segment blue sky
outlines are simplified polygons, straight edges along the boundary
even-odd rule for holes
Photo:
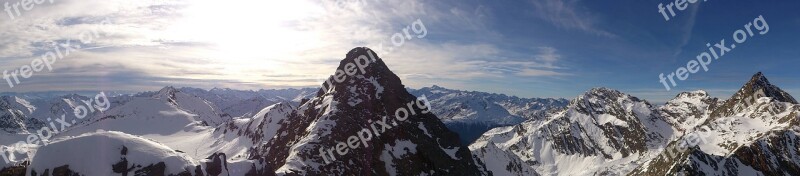
[[[36,72],[14,87],[0,86],[2,92],[73,90],[137,91],[158,89],[164,86],[223,87],[238,89],[261,89],[318,86],[335,68],[348,50],[358,46],[392,46],[391,36],[418,20],[425,26],[426,36],[408,40],[390,52],[378,53],[406,85],[417,88],[436,84],[449,88],[501,93],[526,97],[574,97],[593,87],[609,87],[655,102],[663,102],[683,91],[703,89],[720,98],[727,98],[755,73],[761,70],[774,83],[793,94],[800,95],[799,60],[800,34],[800,1],[726,1],[712,0],[691,4],[667,22],[658,10],[658,4],[673,2],[652,0],[639,1],[537,0],[515,1],[459,0],[430,1],[414,0],[399,1],[355,0],[307,0],[267,2],[242,0],[222,1],[201,0],[143,1],[110,0],[98,1],[56,0],[51,4],[47,2],[26,10],[12,20],[4,11],[0,16],[0,69],[14,71],[53,49],[52,42],[78,41],[82,31],[98,31],[104,35],[82,44],[83,49],[53,64],[53,71]],[[724,38],[728,44],[733,43],[732,34],[761,15],[770,28],[765,35],[756,34],[707,66],[710,70],[694,73],[668,92],[657,78],[660,73],[669,74],[707,50],[706,43],[715,44]],[[19,2],[14,0],[0,0],[0,5]]]

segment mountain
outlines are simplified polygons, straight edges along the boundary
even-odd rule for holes
[[[651,175],[673,175],[677,174],[696,175],[800,175],[800,159],[797,151],[800,147],[798,136],[800,132],[800,108],[793,97],[776,86],[771,84],[763,74],[759,72],[752,77],[742,88],[720,106],[712,111],[705,122],[692,129],[679,139],[671,142],[663,153],[634,171],[631,175],[647,174]]]
[[[48,123],[56,123],[56,119],[73,119],[77,122],[82,122],[84,118],[76,118],[75,109],[79,107],[87,107],[86,102],[93,102],[97,97],[90,97],[74,94],[70,94],[59,96],[52,96],[48,98],[31,98],[25,99],[20,97],[32,97],[24,95],[17,96],[4,96],[0,97],[0,119],[7,122],[0,122],[6,125],[0,125],[4,131],[12,133],[20,133],[24,134],[38,130],[45,126]],[[116,107],[129,101],[130,96],[121,96],[108,97],[108,108]],[[101,113],[100,111],[86,111],[86,117]],[[99,105],[95,102],[91,104],[94,106]],[[101,101],[106,101],[100,97]]]
[[[475,153],[485,150],[491,151],[497,148],[513,155],[508,156],[508,161],[522,160],[520,166],[490,168],[493,173],[505,173],[510,172],[514,175],[525,175],[517,171],[530,169],[550,175],[565,175],[624,174],[628,170],[632,170],[640,159],[652,157],[659,153],[660,146],[667,142],[673,136],[674,130],[664,117],[660,116],[656,108],[647,102],[615,90],[604,88],[594,88],[570,101],[569,105],[562,111],[554,114],[545,121],[527,121],[518,125],[493,129],[487,132],[469,147]],[[484,156],[476,155],[486,161],[495,156]]]
[[[262,89],[257,91],[261,96],[276,100],[280,100],[290,102],[300,102],[304,99],[307,99],[315,96],[319,88],[304,88],[300,89],[268,89],[270,90]]]
[[[258,112],[251,118],[237,118],[217,127],[213,132],[217,142],[213,145],[208,147],[211,148],[204,151],[211,151],[227,153],[235,158],[240,157],[245,160],[250,154],[250,148],[254,146],[269,143],[269,141],[274,140],[278,137],[278,131],[294,111],[295,107],[286,103],[278,103],[265,108]],[[214,145],[220,146],[214,149]]]
[[[0,175],[306,175],[673,175],[800,175],[800,106],[794,98],[769,81],[761,72],[756,74],[728,99],[713,98],[703,90],[680,93],[663,105],[656,107],[645,100],[608,88],[594,88],[570,100],[509,97],[505,95],[448,89],[437,86],[418,89],[408,89],[374,52],[367,48],[355,48],[346,54],[334,74],[322,84],[322,89],[239,90],[214,88],[210,90],[167,87],[157,91],[126,95],[114,94],[108,97],[109,109],[88,114],[86,118],[80,119],[73,113],[95,98],[74,94],[61,95],[41,94],[48,98],[20,94],[0,97],[0,148],[6,162],[0,165]],[[51,136],[36,135],[43,127],[55,128]],[[473,133],[483,133],[472,143],[462,142],[474,139]],[[55,123],[64,120],[72,123]]]
[[[798,157],[800,126],[800,108],[793,97],[768,81],[759,71],[730,98],[725,100],[710,97],[706,91],[682,92],[662,106],[654,107],[645,101],[616,91],[604,88],[593,89],[571,101],[565,110],[554,115],[544,122],[526,122],[519,125],[492,129],[470,146],[476,157],[485,160],[495,160],[501,163],[486,168],[492,172],[513,175],[523,175],[530,169],[550,175],[800,175],[800,161]]]
[[[699,90],[697,91],[680,93],[674,98],[665,103],[665,105],[659,107],[659,111],[661,115],[667,118],[668,122],[677,128],[677,130],[682,132],[695,127],[706,121],[714,109],[722,105],[723,102],[717,98],[710,97],[707,91]]]
[[[438,107],[431,111],[438,116],[449,129],[459,134],[461,139],[462,143],[471,143],[481,136],[482,134],[490,129],[503,126],[515,125],[527,120],[541,121],[551,113],[556,112],[566,106],[568,102],[566,99],[538,98],[521,98],[499,94],[471,91],[464,91],[448,89],[433,85],[435,86],[418,89],[409,89],[410,93],[416,96],[426,96],[431,103],[433,107]]]
[[[493,143],[489,143],[484,146],[477,145],[474,149],[470,147],[476,164],[481,164],[485,165],[483,173],[492,173],[493,175],[504,176],[526,176],[549,175],[555,175],[552,173],[539,173],[533,168],[528,166],[528,163],[521,159],[514,153],[508,150],[502,149]]]
[[[27,131],[36,129],[36,127],[40,127],[44,125],[43,122],[36,119],[28,118],[35,109],[29,102],[23,99],[13,96],[2,96],[0,99],[0,129],[6,132],[13,133],[27,132]]]
[[[415,97],[406,90],[397,76],[368,48],[356,48],[347,54],[338,69],[352,73],[354,63],[371,63],[358,74],[348,75],[346,81],[338,81],[336,74],[310,97],[303,91],[285,92],[256,91],[244,92],[223,89],[206,91],[195,89],[166,87],[160,91],[140,93],[117,101],[120,105],[94,115],[55,133],[54,137],[40,141],[49,145],[33,147],[31,163],[7,167],[6,171],[24,167],[31,173],[42,176],[49,173],[67,174],[111,175],[115,174],[156,175],[306,175],[334,174],[351,175],[488,175],[483,162],[474,158],[467,147],[458,141],[458,135],[450,130],[431,112],[431,103],[424,97]],[[221,113],[216,103],[207,99],[214,99],[214,94],[222,94],[215,99],[222,102],[227,97],[237,97],[230,102],[252,98],[254,92],[269,97],[280,97],[280,102],[263,108],[250,110],[238,118]],[[360,139],[357,146],[343,151],[347,147],[356,145],[354,139]],[[60,156],[58,152],[70,152]]]
[[[56,137],[69,136],[75,136],[99,130],[124,132],[128,134],[139,135],[158,140],[167,143],[171,142],[176,135],[185,134],[194,134],[198,131],[202,131],[209,130],[215,126],[222,124],[231,119],[220,116],[213,105],[206,101],[196,97],[184,93],[172,87],[166,87],[161,90],[153,94],[149,94],[149,97],[143,96],[136,96],[126,103],[122,105],[87,118],[82,122],[73,125],[62,132],[57,134]]]
[[[443,123],[434,115],[427,111],[429,104],[423,99],[409,94],[399,79],[372,50],[365,48],[356,48],[347,53],[345,59],[341,61],[336,73],[326,81],[317,95],[297,108],[281,125],[280,129],[276,132],[279,136],[265,144],[255,147],[251,159],[263,158],[273,165],[278,175],[464,175],[479,175],[479,167],[474,163],[469,150],[460,143],[456,134],[447,129]]]
[[[771,84],[765,76],[760,71],[751,77],[751,79],[730,98],[726,101],[709,116],[713,118],[731,116],[744,110],[756,103],[757,99],[761,97],[769,97],[773,100],[779,102],[784,102],[792,104],[797,104],[798,102],[790,95],[776,86]]]
[[[185,93],[201,98],[210,102],[220,109],[219,110],[223,116],[232,117],[249,117],[266,107],[280,102],[289,103],[293,106],[297,106],[303,99],[307,99],[315,95],[319,88],[288,89],[266,90],[264,89],[256,91],[250,90],[239,90],[215,88],[210,90],[206,90],[195,88],[181,88],[180,90]]]
[[[31,138],[31,136],[36,136],[42,131],[45,135],[43,136],[53,136],[49,131],[54,127],[63,127],[59,121],[63,119],[71,119],[76,121],[67,120],[67,123],[78,123],[84,120],[75,117],[74,108],[81,106],[85,106],[84,102],[88,102],[90,98],[74,94],[69,95],[55,96],[51,98],[29,98],[30,100],[25,99],[15,96],[4,96],[0,97],[0,130],[0,149],[4,151],[2,160],[6,162],[0,163],[0,168],[19,165],[27,162],[37,146],[24,143],[30,139],[38,140],[38,138]],[[110,107],[115,107],[124,101],[124,96],[108,99]],[[85,115],[89,116],[100,113],[100,111],[90,112],[87,111]],[[19,142],[24,142],[21,146]],[[29,97],[24,95],[20,97]]]
[[[0,96],[13,96],[21,98],[32,102],[40,100],[48,100],[60,98],[66,95],[72,96],[76,95],[85,97],[94,96],[100,91],[47,91],[43,92],[26,92],[22,93],[8,92],[0,92]],[[106,94],[111,97],[114,97],[122,95],[126,95],[135,94],[135,92],[123,91],[107,91]]]
[[[81,123],[76,124],[55,135],[52,139],[47,141],[49,146],[62,141],[66,142],[88,134],[93,134],[99,131],[113,131],[123,136],[111,139],[101,138],[86,143],[122,143],[139,138],[150,141],[156,141],[165,148],[180,153],[181,158],[188,158],[192,168],[180,170],[179,174],[205,175],[209,173],[239,175],[251,175],[255,173],[269,173],[265,163],[255,160],[249,160],[245,158],[249,147],[255,145],[253,141],[246,140],[249,136],[242,134],[226,134],[222,129],[230,123],[242,121],[224,117],[218,114],[213,104],[198,97],[190,95],[172,87],[166,87],[159,91],[140,94],[133,97],[127,103],[91,117]],[[176,174],[166,168],[175,168],[174,162],[156,159],[148,159],[143,163],[137,163],[134,168],[127,171],[116,169],[117,160],[90,157],[90,160],[80,160],[80,162],[95,163],[99,165],[86,166],[79,163],[80,168],[70,167],[70,171],[82,174],[112,169],[117,173],[145,174],[153,171],[136,171],[142,167],[151,166],[158,170],[151,174],[161,175]],[[31,163],[33,168],[37,162],[48,161],[44,168],[60,167],[65,163],[74,163],[73,157],[62,158],[55,154],[41,158],[38,150]],[[110,151],[119,151],[121,146],[111,145],[100,145],[92,150]],[[284,108],[272,108],[280,105],[275,105],[263,110],[265,116],[269,115],[272,109],[286,109]],[[100,155],[104,153],[92,153],[88,151],[74,151],[89,156]],[[145,147],[137,149],[124,145],[132,150],[156,150]],[[128,155],[127,159],[144,157],[140,155]],[[184,168],[185,163],[178,162],[179,168]],[[75,145],[82,142],[71,142],[66,145]],[[103,156],[119,156],[119,154],[109,154]],[[122,165],[134,166],[134,162]],[[79,169],[91,166],[95,169]],[[233,157],[228,159],[228,153]],[[251,119],[257,120],[258,116]]]

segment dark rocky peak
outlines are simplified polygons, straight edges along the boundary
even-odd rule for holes
[[[332,93],[338,96],[352,96],[358,93],[375,92],[375,96],[366,98],[378,98],[383,91],[387,91],[393,93],[400,91],[405,93],[405,89],[400,80],[385,64],[373,50],[363,47],[355,48],[348,52],[335,71],[323,84],[323,93]],[[356,88],[356,90],[351,89]]]
[[[26,113],[27,114],[31,113],[35,108],[30,107],[30,103],[26,100],[16,96],[0,96],[0,111],[18,110]]]
[[[315,97],[310,99],[292,112],[276,133],[282,136],[252,149],[249,158],[264,158],[277,169],[277,173],[290,175],[388,175],[395,172],[401,175],[420,175],[424,174],[449,175],[477,175],[478,171],[472,160],[469,150],[459,142],[458,135],[448,130],[438,118],[427,110],[429,106],[420,105],[419,99],[407,92],[399,77],[390,70],[374,51],[364,47],[359,47],[348,52],[331,77],[325,81]],[[359,146],[354,142],[347,146],[343,143],[354,139],[360,141]]]
[[[770,97],[774,100],[781,102],[786,102],[790,103],[797,104],[797,101],[789,94],[778,87],[770,83],[766,77],[760,72],[759,72],[752,76],[752,78],[733,96],[736,98],[744,98],[750,96],[762,96],[757,94],[763,93],[763,96]]]
[[[338,102],[355,107],[359,105],[378,103],[376,101],[383,103],[389,103],[384,95],[397,96],[404,100],[410,101],[414,99],[412,95],[408,93],[398,76],[393,73],[373,50],[363,47],[352,49],[340,63],[336,70],[322,85],[323,89],[318,93],[317,97],[321,97],[328,94],[333,96]],[[365,108],[376,107],[371,105],[365,105]],[[376,111],[381,111],[384,109],[373,109]]]
[[[0,96],[0,110],[5,110],[10,108],[11,101],[13,101],[14,96]]]
[[[772,101],[796,104],[798,103],[792,96],[775,85],[771,84],[765,76],[760,72],[758,72],[746,83],[742,87],[739,91],[735,93],[732,97],[725,101],[719,108],[715,109],[711,116],[712,118],[729,116],[738,113],[755,104],[757,104],[757,99],[765,97],[770,97]]]

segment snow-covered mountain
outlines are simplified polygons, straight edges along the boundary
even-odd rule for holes
[[[768,81],[762,73],[757,73],[731,98],[724,100],[712,97],[705,91],[682,92],[662,106],[655,106],[642,99],[609,88],[594,88],[570,100],[525,98],[480,92],[453,90],[436,86],[409,90],[371,49],[355,48],[348,53],[332,76],[318,88],[246,91],[227,89],[164,88],[158,91],[109,96],[110,109],[96,112],[83,119],[77,119],[72,111],[92,98],[74,94],[47,97],[18,95],[0,97],[0,153],[10,161],[0,165],[0,175],[336,175],[626,175],[800,175],[800,106],[793,97]],[[40,127],[62,127],[46,138],[38,136],[33,144],[14,144],[18,141],[30,141]],[[483,134],[470,146],[460,141],[475,139],[473,132]],[[65,125],[52,118],[63,118],[72,123]]]
[[[566,106],[568,102],[566,99],[538,98],[521,98],[499,94],[471,91],[464,91],[448,89],[433,85],[435,86],[418,89],[409,89],[410,93],[416,96],[420,96],[425,95],[430,101],[434,109],[431,111],[440,118],[449,129],[458,133],[463,143],[471,143],[485,132],[493,128],[504,126],[515,125],[527,120],[536,121],[542,121],[551,113],[557,112]]]
[[[75,94],[68,94],[60,96],[53,96],[49,98],[31,98],[25,99],[18,96],[4,96],[0,97],[0,124],[0,128],[7,132],[16,133],[26,133],[33,132],[43,127],[48,123],[56,123],[56,119],[72,119],[82,123],[83,118],[77,118],[75,112],[76,107],[88,107],[87,102],[93,101],[94,97],[88,97]],[[116,107],[125,103],[130,100],[130,96],[118,95],[120,96],[107,97],[109,102],[109,108]],[[85,116],[92,116],[102,112],[99,111],[87,111]],[[32,97],[30,96],[20,95],[23,97]],[[96,106],[96,103],[92,103],[92,106]]]
[[[184,93],[177,89],[170,87],[166,87],[158,92],[136,95],[127,103],[94,116],[59,133],[49,143],[57,143],[61,141],[70,141],[77,136],[94,133],[98,131],[112,131],[148,140],[156,141],[171,151],[181,153],[182,158],[189,158],[192,168],[180,170],[181,174],[201,175],[198,172],[211,173],[231,173],[231,175],[244,175],[245,173],[264,172],[265,163],[246,159],[247,151],[255,143],[247,140],[250,136],[242,134],[226,135],[222,127],[239,120],[230,119],[218,114],[213,104],[198,97]],[[176,167],[168,162],[159,164],[160,160],[148,159],[151,163],[160,168],[156,173],[163,174],[176,173],[169,170],[164,171],[162,167],[171,168]],[[113,168],[115,173],[123,172],[128,173],[140,173],[135,170],[149,163],[139,163],[136,169],[124,171]],[[119,150],[119,146],[100,146],[102,151]],[[78,160],[63,161],[54,155],[54,160],[64,163],[78,162]],[[271,109],[280,109],[272,106],[262,111],[266,116]],[[111,139],[111,143],[130,140],[125,138],[119,139]],[[107,163],[106,160],[90,160],[94,163]],[[57,165],[48,165],[42,168],[51,168]],[[85,173],[75,169],[69,169],[78,173]],[[39,155],[37,150],[33,163]],[[118,163],[108,163],[109,167]],[[102,169],[107,169],[106,165],[102,165]],[[110,139],[101,138],[103,142]],[[179,168],[187,165],[181,163]],[[148,151],[153,149],[141,148]],[[127,155],[130,157],[143,157]],[[259,119],[255,117],[250,120]]]
[[[214,105],[209,102],[195,96],[184,93],[179,90],[172,87],[166,87],[159,91],[151,94],[142,94],[132,97],[129,101],[124,104],[88,118],[82,122],[74,125],[55,136],[62,137],[75,136],[99,130],[110,131],[118,131],[134,135],[139,135],[158,140],[168,144],[172,143],[173,137],[185,135],[197,134],[204,131],[208,131],[231,120],[229,117],[221,116]],[[186,148],[170,146],[172,147],[185,150]]]
[[[441,115],[440,119],[446,123],[453,122],[476,123],[482,122],[503,125],[511,125],[518,124],[526,120],[540,120],[546,116],[549,110],[557,109],[565,107],[569,101],[565,99],[539,98],[521,98],[499,94],[471,91],[464,91],[448,89],[434,85],[435,86],[418,89],[409,89],[410,93],[416,96],[420,96],[424,95],[430,100],[432,105],[438,105],[439,108],[432,111],[437,115]]]
[[[711,97],[704,91],[683,92],[662,106],[654,107],[645,101],[616,91],[604,88],[593,89],[571,101],[565,110],[554,115],[544,122],[526,122],[515,126],[492,129],[470,146],[477,159],[492,160],[503,164],[487,165],[487,169],[495,173],[506,173],[510,175],[524,175],[530,168],[543,175],[799,175],[800,165],[798,152],[800,145],[797,136],[800,132],[800,108],[793,97],[768,81],[761,73],[757,73],[732,97],[724,101]]]
[[[570,101],[566,109],[549,117],[544,121],[528,121],[518,125],[493,129],[486,133],[469,147],[474,152],[485,150],[492,151],[494,147],[514,155],[501,162],[516,163],[519,159],[523,163],[520,167],[526,169],[518,169],[514,167],[501,167],[489,168],[494,172],[511,172],[510,168],[517,170],[532,169],[539,173],[563,175],[623,174],[628,170],[635,168],[635,162],[643,158],[651,157],[659,153],[660,146],[666,143],[672,136],[674,132],[671,125],[662,117],[652,105],[645,101],[618,91],[605,88],[595,88]],[[495,156],[477,156],[481,157],[497,157]],[[517,176],[523,173],[514,172]]]
[[[681,138],[672,142],[667,146],[667,150],[656,158],[646,163],[631,174],[666,175],[682,174],[687,175],[800,175],[800,156],[797,151],[800,150],[800,142],[798,136],[800,129],[800,106],[793,97],[776,86],[771,84],[763,74],[757,73],[736,93],[708,115],[707,120],[701,124],[691,129]]]
[[[210,102],[218,107],[223,116],[234,117],[251,117],[260,110],[268,106],[278,103],[288,103],[294,106],[299,105],[302,100],[313,97],[319,89],[315,88],[289,89],[272,89],[268,90],[262,89],[257,91],[249,90],[239,90],[215,88],[208,90],[193,88],[181,88],[180,90],[185,93],[199,97]]]
[[[348,62],[356,62],[357,56],[368,55],[375,58],[362,74],[354,75],[344,82],[336,82],[324,89],[301,89],[274,91],[240,91],[217,89],[206,91],[197,89],[168,87],[156,92],[147,92],[112,100],[117,106],[89,117],[55,133],[53,138],[40,140],[48,145],[24,146],[25,150],[13,156],[34,158],[29,163],[19,162],[5,170],[18,170],[22,167],[37,175],[46,175],[50,173],[99,175],[120,174],[151,175],[262,175],[335,174],[396,175],[486,175],[483,164],[477,164],[467,147],[459,142],[457,134],[449,130],[430,110],[428,101],[409,94],[401,82],[372,51],[365,48],[357,48],[347,54],[339,69],[344,70]],[[361,142],[364,146],[350,149],[349,154],[338,155],[342,143],[369,131],[373,136]],[[252,110],[267,103],[248,106],[236,105],[255,97],[261,97],[277,103]],[[242,113],[238,118],[221,111],[217,104],[244,108],[228,112]],[[406,110],[406,118],[395,117],[398,109]],[[325,148],[330,155],[323,158],[318,152]],[[68,151],[70,155],[57,155]]]
[[[707,120],[712,111],[722,104],[724,102],[716,98],[710,97],[706,91],[700,90],[696,91],[679,93],[676,97],[669,101],[665,105],[658,107],[662,116],[666,117],[669,123],[676,127],[678,131],[685,131],[699,125]]]
[[[6,132],[11,133],[17,133],[26,132],[30,130],[34,130],[38,127],[44,126],[44,122],[37,120],[39,119],[28,118],[35,109],[29,102],[23,99],[13,96],[2,96],[0,99],[0,129]]]

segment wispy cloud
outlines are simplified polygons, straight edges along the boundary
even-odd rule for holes
[[[498,61],[488,62],[484,64],[484,68],[499,74],[506,75],[515,75],[523,77],[557,76],[564,76],[573,75],[570,73],[566,73],[567,69],[558,65],[562,56],[558,54],[556,49],[552,47],[538,47],[530,50],[533,54],[527,58],[519,59],[521,58],[507,58],[510,57],[521,57],[519,56],[510,56],[496,57],[500,58],[506,57]]]
[[[675,57],[683,52],[683,48],[688,44],[693,34],[694,27],[696,23],[698,11],[703,6],[690,6],[690,11],[685,23],[680,27],[680,34],[682,34],[683,35],[678,38],[680,39],[679,44],[674,54]],[[678,21],[677,19],[673,19],[673,21]]]
[[[560,28],[578,30],[597,35],[607,37],[614,37],[617,35],[602,29],[598,28],[597,24],[600,21],[583,7],[579,5],[578,0],[531,0],[534,14],[541,19],[547,21]]]

